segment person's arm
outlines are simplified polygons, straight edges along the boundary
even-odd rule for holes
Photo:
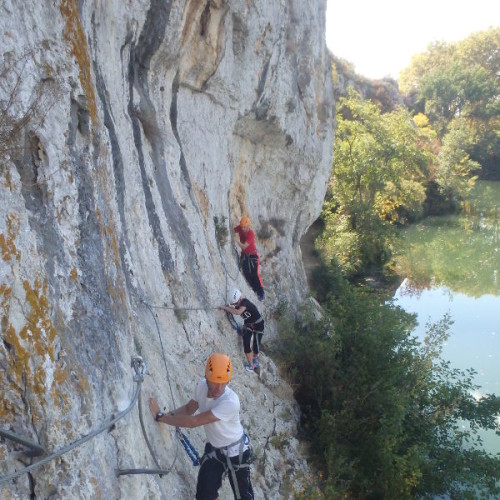
[[[173,410],[169,411],[168,413],[175,415],[191,415],[195,413],[198,408],[198,403],[194,400],[192,399],[187,403],[185,405]]]
[[[244,243],[241,242],[241,226],[239,225],[235,227],[234,226],[234,230],[239,236],[239,238],[235,238],[236,245],[237,244],[240,248],[241,250],[245,250],[249,245],[250,244],[248,240]]]
[[[239,249],[245,250],[249,245],[249,243],[248,242],[242,243],[241,240],[235,240],[237,245],[241,248]]]
[[[193,428],[220,420],[209,410],[199,414],[193,415],[199,407],[198,403],[192,399],[185,405],[169,413],[164,413],[159,419],[155,419],[160,411],[160,406],[155,398],[150,398],[149,405],[153,418],[159,422],[178,427]]]
[[[234,315],[241,315],[247,308],[244,306],[240,306],[237,308],[232,307],[228,305],[223,305],[218,307],[220,308],[218,309],[226,311]]]

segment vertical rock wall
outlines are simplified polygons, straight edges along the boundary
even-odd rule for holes
[[[223,303],[227,288],[235,283],[252,300],[256,299],[238,271],[231,227],[244,213],[250,216],[257,235],[266,300],[261,307],[267,323],[265,342],[276,336],[272,312],[280,299],[297,305],[307,294],[299,244],[300,238],[319,214],[332,160],[334,106],[330,66],[324,40],[325,0],[231,0],[59,0],[52,2],[3,0],[0,4],[0,257],[1,340],[0,347],[0,428],[43,446],[46,456],[91,433],[131,405],[135,388],[131,358],[140,353],[147,367],[139,399],[128,414],[93,439],[30,471],[0,484],[0,498],[193,498],[196,471],[170,428],[152,423],[145,402],[153,394],[169,409],[187,400],[210,352],[224,350],[232,356],[235,368],[232,385],[241,397],[243,423],[252,437],[257,457],[252,473],[257,498],[285,498],[308,471],[296,439],[297,411],[291,390],[280,377],[272,359],[264,353],[261,377],[243,371],[243,351],[238,337],[216,305]],[[43,458],[26,456],[24,445],[0,436],[0,480]],[[155,469],[172,469],[168,474],[115,475],[117,469]],[[189,430],[190,440],[201,453],[204,439],[203,429]],[[231,498],[227,483],[221,498]]]

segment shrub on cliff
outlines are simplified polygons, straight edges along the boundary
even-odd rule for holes
[[[473,372],[453,369],[440,358],[441,348],[449,333],[450,322],[446,317],[437,324],[428,326],[427,339],[422,345],[411,334],[415,318],[389,303],[381,305],[375,294],[356,289],[345,282],[340,287],[337,279],[335,290],[324,303],[325,315],[319,320],[311,313],[302,310],[297,317],[283,316],[280,331],[282,342],[281,355],[295,387],[295,395],[301,407],[303,434],[310,441],[312,454],[323,478],[323,491],[326,498],[341,498],[347,495],[351,498],[432,498],[436,495],[448,495],[452,498],[473,498],[479,492],[490,495],[500,495],[500,487],[494,482],[500,480],[500,459],[490,456],[481,449],[478,429],[496,429],[496,416],[500,411],[500,399],[493,395],[477,400],[471,395],[476,388],[472,381]],[[469,426],[462,427],[462,421],[470,422]]]

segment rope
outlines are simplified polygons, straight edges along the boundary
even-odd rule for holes
[[[234,283],[235,281],[236,283],[237,277],[232,276],[229,272],[225,264],[225,262],[222,256],[222,253],[219,241],[219,240],[216,233],[216,238],[217,246],[221,263],[222,266],[225,272],[225,292],[223,300],[226,301],[226,299],[228,292],[228,277],[230,277]],[[238,273],[240,269],[240,263],[238,250],[237,249],[235,245],[234,248],[236,255],[238,266]]]
[[[116,470],[116,474],[117,476],[126,475],[132,475],[147,474],[158,475],[161,477],[165,474],[171,471],[170,470],[166,471],[163,469],[143,469],[139,468],[135,469],[136,468],[132,469],[118,469]]]
[[[137,385],[131,402],[127,408],[119,413],[113,418],[97,429],[80,439],[67,445],[43,459],[14,473],[4,476],[0,478],[0,484],[19,477],[42,465],[43,465],[83,444],[103,432],[109,429],[117,422],[131,411],[138,398],[142,383],[144,379],[145,365],[140,357],[137,357],[132,359],[132,365],[136,373],[133,379]],[[138,370],[142,367],[141,371]]]
[[[234,282],[238,278],[233,277],[228,271],[223,258],[219,241],[216,234],[216,240],[221,263],[225,271],[226,277],[226,289],[227,287],[227,276],[229,276]],[[239,266],[239,262],[238,253],[235,246],[234,248],[235,250],[237,255],[238,263],[238,268]]]
[[[202,311],[216,309],[219,308],[214,306],[204,307],[186,307],[168,306],[164,304],[162,305],[154,305],[146,304],[141,298],[141,302],[147,306],[149,308],[159,309],[176,310],[204,310]]]
[[[145,427],[142,409],[142,401],[139,397],[139,418],[143,435],[144,438],[151,455],[157,468],[155,473],[159,473],[161,479],[162,475],[170,473],[177,459],[178,451],[178,445],[175,450],[174,458],[171,465],[168,469],[161,469],[161,468],[151,445],[146,432]],[[122,475],[121,473],[116,475]]]
[[[181,307],[162,305],[151,305],[141,298],[140,301],[150,312],[154,320],[159,340],[169,388],[173,404],[176,406],[169,374],[164,347],[158,322],[154,313],[153,309],[180,310],[209,310],[218,309],[218,307]],[[173,462],[168,470],[159,469],[159,465],[146,433],[141,409],[142,405],[140,399],[139,404],[139,416],[142,432],[148,448],[158,470],[138,469],[117,469],[117,475],[134,474],[161,474],[170,472],[174,465],[177,457],[178,448],[177,446]],[[185,434],[177,426],[176,433],[178,438],[192,462],[194,466],[198,466],[200,462],[200,456]],[[229,272],[222,257],[222,253],[218,239],[216,238],[219,255],[225,272],[226,286],[226,296],[228,288],[228,275],[233,281],[237,280]],[[239,326],[232,315],[226,312],[226,315],[231,325],[237,332],[241,331]],[[235,246],[238,265],[238,270],[240,265],[238,252]]]
[[[167,363],[166,358],[165,351],[158,322],[152,308],[153,307],[141,299],[141,301],[148,309],[152,314],[157,330],[159,340],[169,388],[173,404],[176,406]],[[179,428],[176,428],[176,435],[181,443],[182,443],[186,452],[193,463],[193,465],[199,465],[200,459],[199,455],[196,450],[187,437]],[[178,441],[177,444],[174,459],[168,470],[156,469],[158,470],[138,469],[121,469],[117,470],[117,475],[134,474],[157,474],[161,475],[171,472],[177,458],[178,450]],[[142,430],[147,446],[158,468],[159,466],[156,457],[147,437],[142,415],[142,411],[139,413]]]
[[[175,400],[171,383],[170,378],[165,352],[158,322],[152,308],[149,304],[142,300],[142,302],[148,309],[153,317],[157,331],[158,336],[162,353],[162,358],[164,363],[166,374],[167,381],[170,392],[171,397],[175,406]]]
[[[183,445],[186,452],[192,461],[194,466],[200,465],[200,457],[197,451],[193,445],[192,445],[187,436],[183,433],[179,427],[176,428],[176,433],[179,439]]]
[[[162,469],[159,464],[146,433],[143,416],[142,409],[142,402],[141,393],[139,393],[139,418],[143,435],[149,451],[156,465],[157,469],[121,469],[117,468],[115,472],[117,477],[122,475],[137,474],[150,474],[159,475],[160,479],[164,475],[170,473],[176,461],[177,457],[177,453],[178,447],[176,447],[176,451],[174,457],[174,459],[171,465],[168,469]]]
[[[241,259],[240,254],[236,246],[234,246],[234,248],[236,255],[236,260],[238,265],[238,269],[240,272],[241,268]]]

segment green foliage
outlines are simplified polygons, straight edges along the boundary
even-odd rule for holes
[[[142,355],[143,351],[143,348],[142,344],[138,338],[134,335],[134,342],[135,350],[137,354]]]
[[[289,308],[289,304],[285,299],[281,298],[280,298],[277,303],[272,314],[272,317],[278,320],[279,320],[288,312]]]
[[[480,170],[480,164],[472,160],[467,152],[469,151],[474,142],[474,138],[470,136],[471,130],[463,121],[455,120],[449,131],[443,139],[442,147],[438,155],[438,159],[435,179],[443,196],[448,199],[453,200],[456,196],[460,199],[465,198],[473,187],[477,177],[473,175],[474,171]]]
[[[353,275],[364,272],[372,266],[380,266],[389,259],[394,231],[393,225],[416,219],[421,215],[425,196],[425,181],[428,176],[428,165],[433,159],[432,148],[433,142],[428,131],[415,126],[409,114],[403,110],[382,114],[378,107],[368,101],[363,101],[352,89],[346,98],[340,100],[337,118],[337,131],[334,148],[334,160],[331,179],[322,216],[325,223],[325,230],[317,245],[326,261],[336,258],[347,272]]]
[[[443,42],[432,42],[428,47],[426,52],[414,55],[408,67],[401,71],[398,82],[401,92],[408,96],[415,96],[419,92],[420,81],[423,75],[440,67],[452,58],[455,51],[454,45],[449,45]]]
[[[336,258],[350,278],[366,274],[387,264],[396,241],[394,226],[413,222],[425,215],[459,210],[478,177],[500,178],[500,82],[500,28],[492,28],[455,44],[433,43],[426,52],[414,57],[409,68],[401,74],[400,87],[407,92],[406,101],[411,103],[414,116],[403,110],[384,113],[373,103],[362,99],[351,89],[346,97],[339,100],[331,180],[322,215],[326,230],[317,241],[317,247],[326,263]]]
[[[428,327],[425,342],[421,343],[411,334],[416,318],[373,294],[351,286],[345,279],[383,266],[390,256],[395,239],[394,226],[417,220],[438,197],[442,207],[459,206],[485,164],[494,173],[500,152],[500,97],[498,79],[500,72],[500,29],[494,28],[456,44],[433,43],[426,53],[415,56],[399,82],[412,106],[413,117],[403,109],[384,114],[372,103],[361,99],[354,91],[339,100],[333,169],[322,213],[324,231],[316,241],[324,264],[311,276],[315,292],[325,311],[320,320],[309,309],[280,316],[281,354],[302,411],[302,428],[311,445],[311,451],[322,474],[321,490],[325,498],[402,499],[409,498],[500,498],[500,459],[482,451],[479,429],[499,429],[496,419],[500,412],[500,398],[490,394],[476,401],[472,370],[455,370],[440,357],[452,323],[447,317]]]
[[[273,436],[270,440],[271,445],[275,448],[279,450],[289,445],[289,437],[287,434],[283,433],[279,433],[279,434]]]
[[[484,169],[484,177],[500,179],[500,168],[498,164],[498,158],[500,154],[500,83],[498,77],[500,73],[500,28],[491,28],[485,31],[474,34],[460,42],[452,44],[441,43],[430,45],[427,51],[414,57],[409,67],[403,71],[399,82],[401,90],[406,93],[407,101],[413,102],[413,112],[426,112],[433,127],[437,131],[439,139],[445,142],[447,135],[457,129],[456,121],[460,121],[459,129],[463,130],[468,129],[466,135],[473,140],[468,143],[465,152]],[[460,171],[462,165],[459,161],[456,165]]]
[[[445,134],[450,123],[457,118],[468,118],[472,129],[476,119],[486,123],[492,117],[497,116],[499,111],[498,98],[500,90],[493,77],[483,68],[479,66],[465,66],[461,62],[447,63],[445,67],[440,67],[422,77],[420,89],[420,95],[425,104],[425,111],[441,137]]]
[[[215,228],[215,233],[217,241],[220,247],[224,246],[227,240],[228,234],[227,221],[225,216],[218,217],[217,215],[213,217]]]
[[[500,411],[500,398],[490,395],[477,402],[473,397],[472,371],[454,370],[440,358],[442,345],[448,336],[450,323],[448,318],[429,326],[425,343],[421,344],[411,335],[415,318],[389,303],[381,304],[376,296],[354,288],[339,278],[326,303],[324,317],[318,321],[310,311],[301,311],[297,317],[282,318],[279,335],[283,341],[281,356],[296,388],[295,395],[301,407],[303,430],[311,445],[311,450],[317,465],[323,472],[322,490],[327,498],[340,498],[346,495],[353,498],[432,498],[436,495],[449,494],[451,498],[467,498],[481,490],[490,495],[500,494],[500,489],[494,484],[500,477],[500,460],[484,453],[478,444],[477,429],[496,427],[495,417]],[[471,425],[463,429],[460,423],[466,419]]]
[[[181,323],[187,319],[187,311],[182,308],[174,308],[174,314],[178,322]]]

